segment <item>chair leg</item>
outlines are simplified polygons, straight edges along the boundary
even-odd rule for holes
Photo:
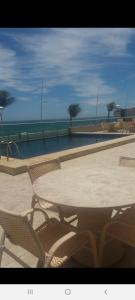
[[[93,257],[94,267],[97,267],[95,268],[99,267],[98,257],[97,254],[97,250],[95,246],[95,244],[93,248],[92,246],[93,250]]]
[[[94,268],[95,267],[99,267],[99,264],[97,251],[97,247],[95,239],[91,233],[90,232],[88,233],[90,240],[91,251],[93,255]]]
[[[4,250],[4,246],[0,246],[0,267],[1,269],[2,258]]]
[[[1,266],[2,258],[4,250],[5,237],[5,233],[3,229],[1,238],[0,243],[0,268]]]
[[[30,268],[30,266],[23,261],[8,249],[5,247],[4,247],[3,251],[4,251],[15,260],[21,265],[25,268]]]
[[[2,257],[4,252],[6,253],[14,259],[20,264],[24,267],[28,267],[26,268],[30,267],[30,266],[26,264],[19,258],[17,256],[4,246],[6,236],[4,231],[3,229],[2,236],[0,242],[0,269],[1,267]]]
[[[101,234],[99,248],[99,266],[102,267],[103,261],[104,248],[105,244],[106,234],[106,228],[104,228]]]
[[[36,197],[34,194],[32,197],[31,208],[34,208],[37,202]]]
[[[59,213],[60,221],[64,224],[66,224],[66,221],[64,219],[63,213],[61,208],[58,206],[57,208]]]
[[[36,200],[36,196],[34,194],[32,197],[31,207],[33,210],[37,202]],[[34,213],[35,212],[31,213],[30,224],[33,225],[33,221]]]
[[[37,268],[44,268],[45,264],[45,259],[41,259],[43,260],[39,259],[37,263]]]

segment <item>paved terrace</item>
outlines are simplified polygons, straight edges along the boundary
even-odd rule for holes
[[[32,189],[29,177],[27,173],[20,174],[15,176],[10,175],[0,172],[0,207],[6,209],[11,210],[17,212],[21,212],[26,210],[30,208],[31,199],[32,195]],[[70,160],[61,163],[62,168],[73,168],[76,166],[86,165],[92,168],[101,167],[102,169],[105,168],[116,166],[118,165],[120,156],[128,156],[135,157],[135,142],[117,147],[110,149],[105,150],[95,153],[84,156]],[[35,266],[36,261],[34,257],[30,254],[21,248],[12,245],[7,240],[7,246],[11,249],[26,262],[30,264],[31,266]],[[126,255],[123,261],[113,267],[135,267],[135,250],[129,247]],[[21,266],[11,258],[5,254],[3,256],[2,267],[10,268],[13,267],[19,267]],[[65,267],[83,267],[71,260]],[[52,211],[49,211],[50,216],[56,215],[56,213]],[[39,220],[37,218],[36,223],[39,223]]]

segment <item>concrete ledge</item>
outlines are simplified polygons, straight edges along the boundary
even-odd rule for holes
[[[116,136],[121,135],[119,136],[123,135],[124,136],[122,137],[127,136],[134,134],[135,133],[129,133],[115,132],[104,131],[90,132],[85,131],[83,132],[77,132],[79,131],[72,133],[72,136],[76,136],[80,135],[84,136],[83,135],[95,136],[99,135],[98,136],[102,135],[111,136],[115,135]]]
[[[119,164],[120,166],[133,167],[135,168],[135,158],[130,157],[126,157],[122,156],[120,158]]]
[[[75,133],[79,131],[80,132],[87,132],[85,131],[89,132],[93,132],[102,131],[102,127],[101,124],[97,124],[99,125],[89,125],[74,127],[70,127],[70,131],[71,133]]]
[[[79,157],[104,150],[115,147],[130,143],[135,142],[135,134],[130,135],[132,136],[128,136],[108,141],[98,143],[81,147],[66,150],[49,154],[43,155],[21,160],[19,159],[10,158],[7,162],[6,157],[2,157],[0,161],[0,171],[6,173],[13,175],[15,175],[26,172],[29,165],[30,165],[42,162],[42,161],[47,162],[58,158],[61,162]]]
[[[92,153],[93,153],[104,150],[115,147],[123,145],[129,143],[135,142],[135,135],[133,135],[131,136],[119,138],[112,140],[103,142],[99,142],[99,143],[86,146],[76,148],[69,150],[67,150],[63,151],[62,155],[59,157],[60,161],[64,161],[70,159],[71,159],[82,156]]]
[[[0,164],[0,171],[11,175],[16,175],[26,172],[26,164],[23,163],[25,162],[19,159],[17,159],[11,158],[7,161],[6,157],[1,157]]]

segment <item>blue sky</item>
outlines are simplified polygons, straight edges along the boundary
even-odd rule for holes
[[[42,79],[44,84],[43,93],[43,98],[45,102],[43,105],[43,119],[62,118],[68,118],[67,110],[68,106],[73,103],[79,103],[82,109],[79,117],[88,117],[95,116],[96,112],[97,90],[99,94],[98,115],[107,115],[106,104],[111,101],[114,101],[122,107],[128,107],[135,106],[135,29],[127,28],[44,28],[27,28],[23,29],[15,28],[0,28],[0,89],[7,89],[16,99],[15,103],[5,109],[3,116],[5,120],[23,120],[40,119],[40,104]]]

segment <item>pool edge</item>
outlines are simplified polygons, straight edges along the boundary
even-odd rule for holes
[[[55,159],[59,159],[60,161],[61,162],[72,159],[82,156],[97,152],[111,148],[120,146],[129,143],[135,142],[135,134],[132,134],[132,135],[124,137],[118,138],[112,140],[101,142],[94,144],[83,146],[66,150],[61,151],[49,154],[42,155],[26,159],[17,159],[11,158],[7,161],[6,157],[2,156],[1,160],[0,161],[0,172],[3,172],[12,175],[17,175],[26,172],[29,165],[32,165],[39,162],[46,161],[46,162],[51,161]]]

